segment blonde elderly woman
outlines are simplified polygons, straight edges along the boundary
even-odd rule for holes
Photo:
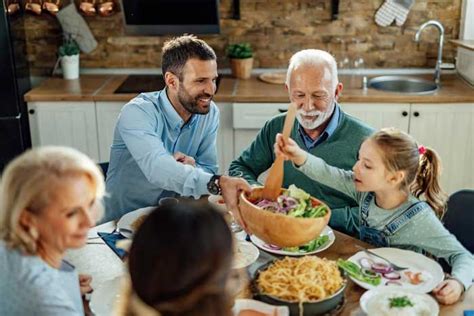
[[[66,250],[82,247],[86,243],[88,231],[102,213],[101,199],[104,193],[104,181],[101,172],[87,156],[73,149],[61,147],[45,147],[25,152],[10,163],[5,169],[1,180],[0,199],[0,315],[85,315],[80,295],[90,290],[90,276],[80,278],[72,265],[63,260]]]

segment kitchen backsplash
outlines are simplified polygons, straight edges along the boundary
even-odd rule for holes
[[[436,63],[438,30],[429,28],[423,32],[420,44],[413,42],[414,35],[419,25],[432,18],[438,20],[444,25],[446,33],[443,57],[444,62],[454,62],[455,48],[448,40],[458,38],[461,0],[416,0],[403,27],[381,27],[375,24],[374,17],[376,11],[384,1],[378,0],[362,0],[358,1],[340,0],[338,20],[331,20],[331,0],[241,0],[241,20],[232,20],[232,0],[221,0],[221,34],[202,36],[216,51],[219,58],[219,67],[224,68],[229,66],[224,53],[226,44],[245,41],[253,46],[255,53],[254,67],[265,68],[273,68],[286,67],[289,57],[296,51],[306,48],[317,48],[328,50],[338,58],[348,57],[352,60],[361,56],[368,68],[432,67]],[[81,54],[81,67],[94,68],[156,68],[160,66],[160,53],[163,42],[170,37],[137,37],[124,35],[121,12],[109,17],[84,17],[99,44],[95,51],[89,54]],[[55,17],[43,13],[40,17],[28,15],[26,19],[27,53],[33,75],[49,75],[56,60],[56,52],[61,40],[61,29]]]

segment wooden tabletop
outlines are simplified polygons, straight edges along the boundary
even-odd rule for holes
[[[83,75],[77,80],[65,80],[56,77],[47,79],[37,87],[27,93],[24,97],[27,102],[38,101],[114,101],[126,103],[137,95],[137,93],[127,93],[115,94],[114,92],[126,79],[128,75]],[[474,103],[474,88],[461,79],[456,75],[441,75],[441,89],[434,93],[426,95],[419,95],[385,92],[369,88],[365,90],[361,89],[362,76],[340,75],[339,79],[344,86],[339,102],[387,103]],[[225,77],[221,80],[218,92],[213,99],[217,102],[234,102],[285,103],[289,102],[288,94],[283,84],[272,84],[264,82],[254,76],[247,80],[242,80]],[[410,76],[432,80],[432,75]]]
[[[372,246],[366,243],[342,233],[334,231],[336,238],[334,244],[324,251],[317,254],[320,257],[335,260],[339,258],[347,259],[359,251],[356,245],[368,248],[373,248]],[[366,290],[362,288],[349,279],[345,292],[345,303],[339,315],[346,316],[360,316],[364,315],[359,306],[359,299]],[[453,305],[448,306],[444,305],[440,305],[440,315],[443,316],[463,315],[463,310],[474,310],[474,288],[471,287],[464,296],[461,301]],[[272,256],[265,253],[262,255],[271,258]],[[251,296],[249,291],[246,292],[247,297]]]

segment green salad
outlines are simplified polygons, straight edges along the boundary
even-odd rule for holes
[[[308,253],[313,251],[319,248],[323,245],[327,243],[329,240],[329,236],[325,235],[323,235],[313,240],[306,244],[301,246],[291,247],[286,247],[282,248],[282,250],[290,252],[295,252]]]
[[[369,284],[375,286],[379,285],[381,282],[382,278],[380,275],[376,274],[369,274],[362,269],[356,264],[348,260],[338,259],[337,263],[339,267],[345,271],[348,275],[358,280]]]
[[[311,218],[324,217],[328,212],[326,205],[313,205],[310,195],[303,190],[298,188],[294,185],[290,185],[288,189],[274,201],[263,199],[250,202],[266,210],[282,214],[293,217]]]

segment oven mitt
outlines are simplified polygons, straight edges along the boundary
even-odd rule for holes
[[[405,22],[408,15],[409,11],[413,5],[414,0],[386,0],[379,9],[376,13],[375,17],[375,21],[378,25],[383,26],[390,26],[395,19],[397,26],[401,26]]]
[[[83,17],[77,12],[74,2],[60,10],[57,14],[58,20],[62,27],[64,33],[70,34],[71,36],[77,43],[82,52],[89,53],[93,51],[97,46],[97,42],[95,39]]]

